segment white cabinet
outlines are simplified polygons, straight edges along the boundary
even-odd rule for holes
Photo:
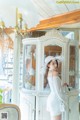
[[[24,92],[20,92],[20,101],[21,115],[21,120],[35,120],[36,115],[35,106],[35,96],[30,93],[31,94],[27,93],[25,94]]]
[[[77,117],[77,120],[79,120],[78,116],[79,118],[79,106],[78,108],[79,105],[78,96],[73,96],[71,95],[69,99],[69,105],[70,109],[69,114],[69,120],[75,120]],[[76,110],[76,115],[75,113]]]
[[[70,120],[79,120],[79,96],[78,91],[73,91],[75,90],[71,91],[71,92],[67,94],[68,108],[67,114],[68,113],[67,119]]]
[[[50,115],[49,112],[46,111],[46,105],[47,95],[43,94],[45,95],[40,95],[37,97],[36,108],[37,112],[36,110],[37,115],[37,119],[40,120],[47,120],[45,119],[49,120],[50,119]]]
[[[49,94],[45,93],[47,94],[42,93],[44,94],[40,93],[40,94],[35,93],[37,94],[33,93],[29,93],[31,92],[26,93],[25,90],[22,90],[20,93],[20,101],[21,115],[21,120],[38,120],[36,119],[40,120],[44,120],[47,119],[45,118],[50,119],[50,115],[46,110],[46,105],[47,95]]]
[[[78,79],[77,75],[78,67],[78,60],[76,56],[78,54],[78,50],[76,53],[78,43],[74,40],[70,40],[62,36],[58,31],[54,29],[55,30],[48,31],[45,36],[44,36],[37,38],[27,38],[23,40],[23,79],[23,87],[20,93],[20,104],[22,108],[21,109],[24,117],[25,115],[26,117],[26,119],[21,119],[24,120],[48,120],[50,119],[50,115],[49,114],[46,110],[46,103],[47,97],[49,94],[49,89],[48,85],[44,76],[44,72],[42,68],[44,65],[44,60],[46,56],[51,55],[55,56],[60,55],[63,57],[63,61],[62,64],[60,64],[59,74],[62,80],[62,83],[66,82],[70,84],[70,88],[73,89],[77,88],[76,87],[76,82],[78,85]],[[68,109],[67,109],[66,113],[62,116],[64,116],[63,120],[71,120],[69,113]],[[69,100],[67,95],[68,108],[71,105],[71,101],[76,97],[71,97],[69,95]],[[65,92],[67,92],[66,90]]]

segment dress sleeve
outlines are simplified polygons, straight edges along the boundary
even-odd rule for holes
[[[57,97],[62,101],[64,101],[63,96],[61,84],[61,82],[60,78],[56,77],[55,78],[54,83],[54,87]]]

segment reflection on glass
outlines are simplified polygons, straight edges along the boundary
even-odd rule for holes
[[[45,57],[50,56],[54,56],[54,57],[62,54],[62,48],[59,46],[54,45],[56,46],[53,45],[48,45],[50,46],[45,46],[44,51],[45,56],[44,54]],[[44,77],[44,88],[49,88],[47,78],[45,74]],[[59,67],[58,72],[61,79],[61,65],[62,67],[61,62],[59,62]]]
[[[36,63],[35,54],[36,50],[36,46],[34,45],[26,45],[25,50],[25,67],[24,65],[25,69],[25,88],[30,89],[35,89],[35,75]]]
[[[70,52],[69,65],[69,84],[71,87],[75,87],[75,46],[70,46]]]

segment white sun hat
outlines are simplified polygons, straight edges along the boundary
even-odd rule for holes
[[[56,60],[55,57],[51,56],[47,56],[45,59],[45,65],[46,67],[48,63],[52,60]]]
[[[44,65],[41,66],[41,71],[40,72],[41,74],[45,74],[46,69],[48,64],[52,59],[53,61],[57,60],[59,64],[60,61],[60,63],[64,60],[63,56],[59,55],[57,56],[47,56],[44,61]]]
[[[45,59],[45,65],[46,67],[48,63],[52,60],[58,60],[58,62],[62,62],[64,58],[62,57],[64,56],[59,55],[61,56],[47,56]]]

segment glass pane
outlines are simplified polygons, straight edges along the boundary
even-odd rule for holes
[[[75,66],[76,68],[75,61],[75,46],[70,46],[70,52],[69,65],[69,84],[71,87],[75,87]]]
[[[26,45],[25,48],[25,67],[24,65],[25,69],[25,81],[24,82],[25,88],[30,89],[35,89],[35,82],[36,84],[35,80],[35,76],[36,62],[36,57],[35,56],[36,52],[35,54],[36,50],[36,46],[34,45]]]
[[[48,45],[50,46],[46,46],[44,49],[44,51],[45,57],[50,56],[54,56],[54,57],[62,54],[62,48],[58,46],[54,45],[56,46],[52,45]],[[44,88],[49,88],[46,74],[44,76]],[[60,62],[59,63],[59,67],[58,71],[60,78],[62,77],[61,74],[61,70],[62,66]]]

